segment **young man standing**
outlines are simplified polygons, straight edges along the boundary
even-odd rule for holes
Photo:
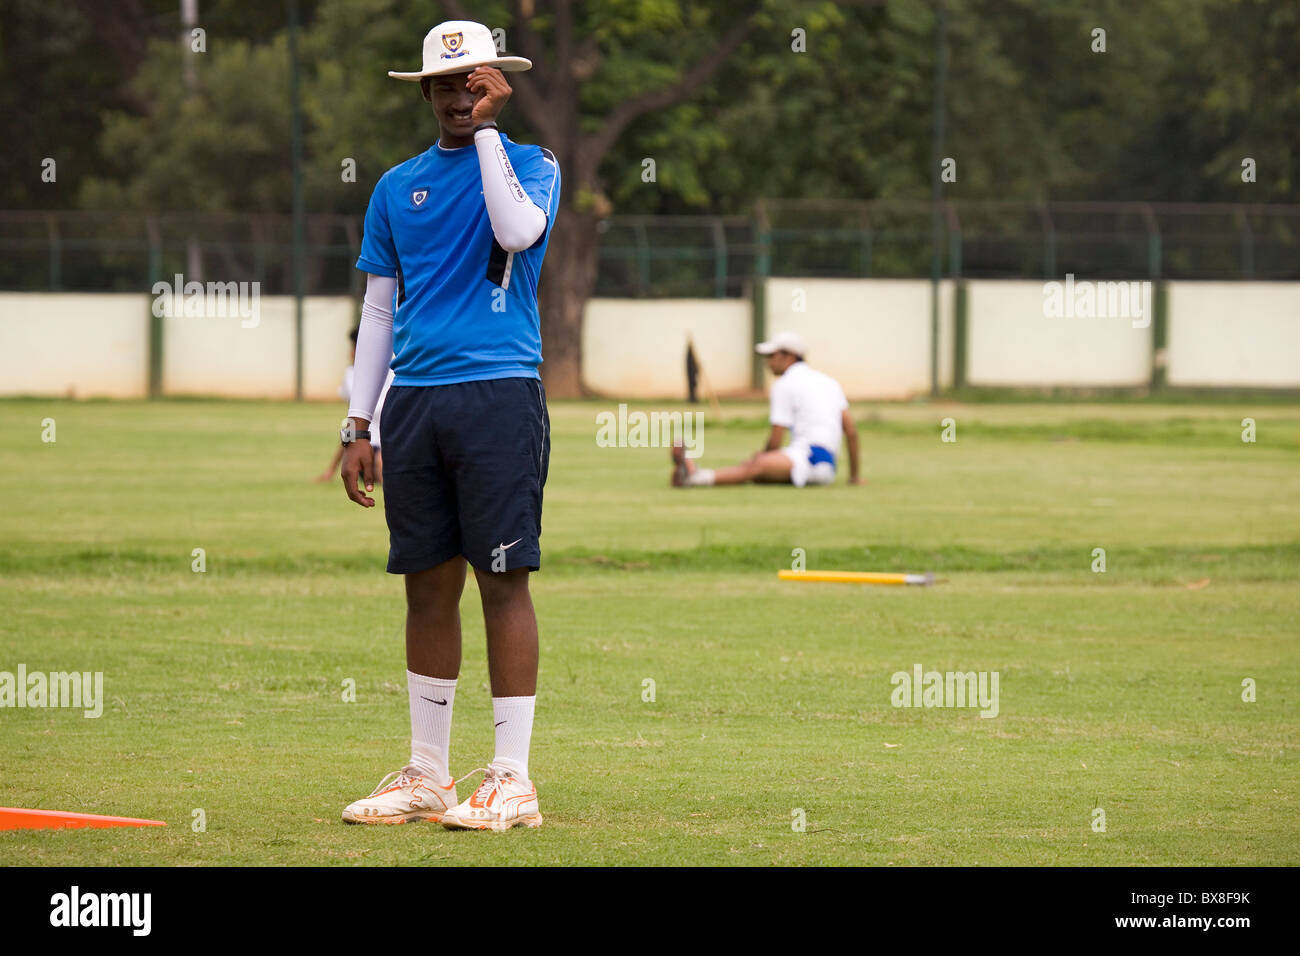
[[[800,487],[833,483],[842,434],[849,451],[850,484],[861,485],[858,437],[842,387],[833,378],[808,366],[803,360],[806,350],[802,338],[793,332],[782,332],[755,347],[758,353],[766,356],[769,370],[777,377],[770,392],[770,434],[765,448],[740,464],[714,469],[697,468],[679,444],[672,449],[673,468],[669,480],[674,487],[686,487],[745,484],[749,482],[790,484]],[[785,432],[790,432],[790,443],[783,447]]]
[[[440,125],[440,138],[428,151],[387,171],[377,184],[368,207],[359,269],[368,273],[341,475],[349,498],[365,507],[374,507],[371,447],[364,439],[390,360],[394,377],[384,405],[384,497],[390,544],[387,571],[404,575],[407,607],[406,649],[412,742],[410,761],[342,812],[345,822],[396,823],[425,818],[452,828],[500,830],[543,822],[528,766],[538,663],[537,627],[527,576],[539,567],[542,496],[549,460],[549,419],[538,370],[541,360],[537,284],[560,194],[560,171],[552,153],[537,146],[516,144],[498,132],[495,121],[512,92],[501,71],[529,70],[528,59],[499,55],[486,25],[450,20],[433,28],[424,39],[422,70],[388,75],[419,84]],[[485,619],[497,749],[473,795],[459,803],[448,763],[452,711],[461,659],[460,599],[469,564],[475,571]]]

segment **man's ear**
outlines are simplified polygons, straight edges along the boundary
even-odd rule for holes
[[[430,89],[430,78],[426,77],[420,78],[420,86],[423,98],[428,102],[431,102]]]

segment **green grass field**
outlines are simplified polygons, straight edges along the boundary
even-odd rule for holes
[[[0,709],[0,804],[166,819],[167,829],[0,833],[0,865],[539,864],[1203,865],[1300,863],[1297,623],[1300,613],[1300,408],[1279,404],[860,404],[866,486],[670,490],[664,450],[597,448],[595,414],[617,403],[555,403],[541,573],[533,578],[543,655],[532,763],[547,823],[538,831],[452,834],[435,825],[345,827],[339,811],[406,760],[409,732],[403,664],[401,580],[383,573],[387,537],[381,513],[347,503],[338,484],[312,484],[331,452],[336,406],[195,401],[140,403],[0,401],[8,432],[0,457],[11,486],[0,532],[0,669],[103,671],[106,702],[99,720],[68,709]],[[481,617],[472,575],[464,599],[465,660],[453,727],[452,771],[462,774],[491,758],[492,730]],[[891,675],[917,665],[936,671],[998,671],[1001,712],[891,707]],[[794,548],[805,548],[808,567],[934,571],[944,580],[928,590],[778,582]],[[736,403],[704,428],[705,464],[727,463],[759,447],[766,432],[762,405]],[[1257,419],[1258,442],[1241,442],[1241,418]],[[940,442],[942,417],[957,420],[957,443]],[[41,442],[41,419],[56,419],[56,442]],[[1093,548],[1106,549],[1106,573],[1092,572]],[[1257,701],[1242,701],[1244,678],[1257,681]],[[191,571],[194,548],[206,551],[206,572]],[[345,680],[355,680],[356,702],[343,702]]]

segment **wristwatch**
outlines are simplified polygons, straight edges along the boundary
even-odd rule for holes
[[[499,130],[497,125],[493,120],[476,125],[471,134],[476,134],[479,130],[488,129]]]
[[[345,447],[357,440],[369,440],[371,436],[369,430],[355,430],[349,425],[344,425],[340,430],[341,444]]]

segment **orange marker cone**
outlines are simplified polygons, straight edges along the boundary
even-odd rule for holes
[[[35,829],[92,828],[166,826],[164,821],[47,810],[0,807],[0,830]]]

